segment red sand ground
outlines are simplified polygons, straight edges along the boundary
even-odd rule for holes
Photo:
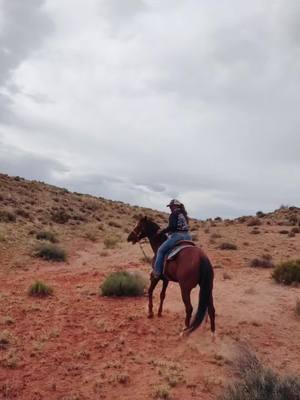
[[[148,274],[149,267],[140,261],[142,255],[138,246],[122,243],[117,250],[108,250],[109,256],[101,256],[103,244],[76,239],[69,247],[70,258],[67,263],[51,263],[34,259],[30,265],[8,268],[10,257],[2,258],[0,305],[0,331],[9,331],[10,339],[7,348],[0,350],[0,399],[41,400],[151,399],[159,386],[167,388],[171,399],[197,399],[206,400],[215,399],[233,379],[232,360],[236,354],[239,343],[246,342],[267,365],[282,373],[299,373],[300,363],[300,320],[295,314],[296,299],[300,297],[300,289],[296,287],[285,287],[274,283],[270,276],[270,270],[254,269],[247,267],[249,260],[267,251],[273,256],[275,262],[300,255],[300,235],[291,238],[278,234],[279,226],[272,226],[260,235],[249,235],[250,228],[243,225],[213,227],[209,233],[218,232],[238,244],[238,251],[221,251],[201,232],[199,240],[216,267],[214,296],[217,315],[217,333],[214,341],[207,323],[188,338],[178,337],[184,322],[184,309],[178,285],[172,283],[168,289],[163,318],[147,319],[147,298],[110,299],[98,296],[99,286],[107,274],[118,269],[141,270]],[[53,287],[55,295],[46,299],[30,298],[26,292],[30,284],[37,279],[41,279]],[[193,294],[193,303],[196,307],[198,294],[196,289]],[[157,308],[159,291],[157,289],[155,302]]]

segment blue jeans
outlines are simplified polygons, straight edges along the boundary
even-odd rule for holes
[[[191,235],[187,232],[176,232],[171,234],[168,238],[159,248],[157,252],[157,254],[154,266],[154,273],[158,275],[161,275],[163,271],[164,259],[165,255],[171,250],[178,241],[183,240],[191,240]]]

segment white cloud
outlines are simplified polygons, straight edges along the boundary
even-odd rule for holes
[[[64,1],[52,0],[46,2],[31,0],[32,7],[27,10],[30,22],[41,16],[48,24],[46,31],[41,24],[32,23],[32,33],[26,35],[24,44],[28,52],[16,47],[13,33],[3,38],[2,43],[15,52],[14,61],[5,69],[0,69],[0,116],[3,143],[65,166],[68,171],[58,170],[52,177],[63,184],[109,197],[164,209],[168,197],[178,196],[185,200],[192,214],[202,216],[230,216],[278,206],[282,203],[296,203],[300,193],[295,181],[299,169],[300,139],[298,133],[300,126],[298,107],[300,94],[299,9],[296,1],[254,1],[246,4],[235,0],[225,3],[221,2],[128,0],[121,3],[112,0]],[[11,32],[20,21],[20,10],[14,13],[10,8],[7,32]],[[0,15],[8,12],[2,1]],[[15,90],[3,91],[8,85]]]

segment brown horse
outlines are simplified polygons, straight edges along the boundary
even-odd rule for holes
[[[200,326],[208,310],[211,326],[211,331],[215,332],[215,311],[213,301],[213,283],[214,275],[213,268],[208,258],[202,250],[195,246],[183,248],[174,259],[167,261],[164,272],[162,290],[160,296],[160,304],[157,316],[161,316],[166,291],[169,281],[173,281],[179,283],[181,290],[182,299],[185,305],[186,312],[185,325],[185,332],[190,333]],[[146,217],[142,217],[129,235],[127,240],[135,244],[144,238],[148,238],[154,254],[152,262],[152,269],[153,267],[156,254],[159,247],[168,237],[164,234],[157,233],[159,226],[150,219]],[[148,315],[149,319],[153,317],[153,292],[160,278],[155,278],[151,273],[151,282],[148,291],[149,298]],[[200,287],[198,308],[191,324],[190,322],[193,309],[190,298],[191,290],[199,284]]]

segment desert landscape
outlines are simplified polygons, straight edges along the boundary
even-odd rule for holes
[[[149,280],[151,248],[146,242],[143,246],[146,258],[139,246],[128,243],[126,239],[141,215],[147,215],[162,226],[166,225],[169,214],[78,193],[71,193],[65,189],[2,174],[0,178],[0,311],[0,398],[27,400],[146,399],[215,399],[223,394],[227,386],[237,378],[233,363],[240,345],[247,345],[266,366],[281,374],[299,375],[300,361],[300,315],[299,306],[300,290],[298,284],[286,285],[279,284],[270,276],[277,263],[300,258],[300,208],[283,206],[271,213],[265,214],[258,210],[257,216],[242,216],[233,220],[214,219],[189,221],[194,240],[207,254],[213,263],[215,274],[214,296],[216,311],[216,334],[213,338],[207,322],[188,337],[180,337],[185,313],[178,284],[171,283],[168,289],[162,318],[147,319],[147,295],[136,297],[103,297],[100,288],[107,276],[116,271],[138,271]],[[38,252],[50,241],[62,251],[60,261],[48,260]],[[53,290],[52,294],[42,298],[29,295],[28,290],[37,281],[41,281]],[[155,290],[155,311],[157,312],[160,289]],[[198,302],[198,288],[193,293],[193,306]]]

